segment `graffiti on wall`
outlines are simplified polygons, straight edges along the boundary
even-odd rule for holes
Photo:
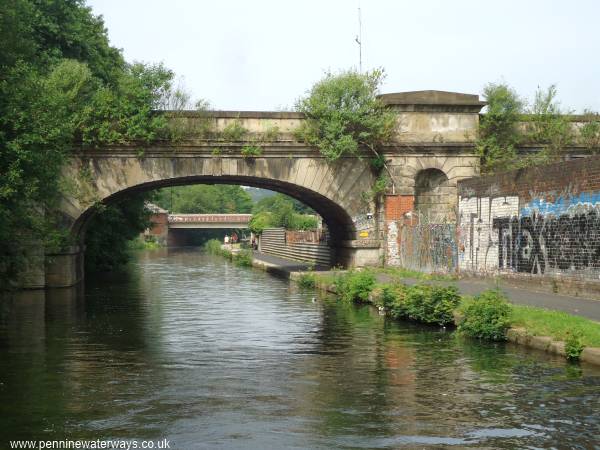
[[[409,224],[397,222],[392,222],[396,231],[397,247],[396,259],[399,265],[405,268],[428,272],[453,272],[457,270],[458,256],[456,242],[456,224]]]
[[[389,265],[394,266],[400,266],[400,249],[399,230],[399,226],[397,221],[389,221],[387,224],[387,256],[386,260]]]
[[[520,207],[518,196],[496,197],[472,197],[459,199],[459,262],[461,269],[480,272],[495,270],[537,274],[570,272],[595,273],[600,269],[600,193],[583,193],[576,195],[540,195]]]
[[[375,229],[375,221],[374,214],[368,213],[370,214],[361,214],[353,217],[352,220],[356,230],[359,231],[371,231]]]
[[[518,216],[519,200],[517,196],[502,196],[500,197],[477,197],[459,198],[459,207],[457,236],[459,252],[459,265],[461,269],[473,271],[492,271],[499,269],[499,243],[500,237],[499,230],[493,227],[494,220],[500,218],[509,218]]]

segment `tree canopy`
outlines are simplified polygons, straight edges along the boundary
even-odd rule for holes
[[[177,187],[160,189],[153,200],[156,204],[173,213],[194,213],[198,214],[217,213],[248,213],[252,212],[253,204],[251,197],[241,186],[233,185],[191,185]]]
[[[161,101],[161,97],[170,92],[173,73],[160,65],[127,64],[118,49],[111,46],[101,17],[95,16],[82,0],[8,0],[0,3],[0,280],[5,286],[21,272],[33,236],[50,252],[65,243],[66,236],[58,232],[57,217],[52,213],[67,183],[61,177],[62,168],[71,151],[80,145],[93,146],[121,142],[148,143],[166,131],[166,122],[151,112]]]

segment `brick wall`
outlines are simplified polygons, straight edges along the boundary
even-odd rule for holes
[[[401,265],[401,246],[400,225],[406,218],[405,214],[414,209],[414,196],[410,195],[387,195],[385,198],[384,210],[385,208],[386,241],[386,254],[385,258],[388,265],[397,266]]]
[[[600,276],[600,156],[503,173],[497,175],[463,180],[458,183],[458,212],[457,235],[459,266],[461,271],[481,274],[510,273],[537,276],[545,275],[573,277],[597,281]]]
[[[404,214],[414,209],[414,196],[410,195],[387,195],[385,198],[385,221],[395,220],[399,220],[403,218]]]
[[[154,237],[157,241],[164,245],[166,244],[167,238],[169,233],[168,220],[168,213],[152,213],[149,219],[151,223],[151,227],[144,232],[144,236],[150,236]]]

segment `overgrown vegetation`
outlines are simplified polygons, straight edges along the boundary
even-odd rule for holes
[[[375,274],[367,270],[362,271],[354,271],[341,274],[335,278],[334,284],[336,288],[336,292],[342,300],[349,301],[366,302],[369,300],[369,296],[376,284]]]
[[[316,146],[329,161],[334,161],[343,156],[359,154],[361,148],[366,148],[372,151],[376,157],[380,155],[376,152],[380,146],[390,140],[396,127],[396,115],[389,111],[377,97],[379,87],[384,78],[382,69],[364,73],[350,70],[337,74],[329,73],[311,89],[308,95],[297,102],[296,109],[305,114],[307,119],[297,131],[298,138],[311,145]]]
[[[481,159],[482,172],[493,172],[533,166],[554,162],[562,158],[564,150],[573,144],[583,144],[591,153],[600,150],[600,121],[597,114],[587,110],[583,117],[584,123],[577,131],[571,120],[571,112],[562,109],[557,99],[557,89],[554,84],[545,89],[538,89],[535,93],[533,102],[529,104],[505,83],[491,83],[484,87],[484,96],[488,104],[486,112],[480,116],[479,134],[476,145]],[[531,151],[519,154],[517,147],[525,147],[531,145]]]
[[[131,240],[127,243],[127,249],[132,251],[147,250],[153,250],[161,248],[161,246],[156,240],[152,239],[146,239],[142,236],[138,235],[135,239]]]
[[[262,149],[260,146],[256,145],[244,145],[241,149],[241,155],[245,158],[253,158],[262,155]]]
[[[247,135],[248,131],[242,124],[241,119],[235,119],[226,125],[220,134],[221,139],[227,141],[243,141]]]
[[[481,158],[481,166],[483,171],[490,171],[508,168],[514,163],[517,154],[516,147],[519,142],[519,136],[518,123],[523,112],[524,102],[512,88],[505,84],[497,84],[491,83],[484,87],[484,98],[488,104],[486,113],[480,116],[479,129],[479,134],[477,142],[477,150]]]
[[[306,289],[311,289],[315,287],[316,285],[316,277],[314,273],[308,272],[303,272],[298,278],[296,281],[301,288]]]
[[[584,113],[585,122],[579,130],[580,141],[588,150],[594,153],[598,153],[600,150],[600,114],[587,110]]]
[[[242,249],[237,252],[232,254],[232,259],[235,265],[244,267],[248,267],[252,266],[252,252],[246,249]]]
[[[383,70],[378,70],[362,73],[355,70],[344,71],[337,74],[329,73],[312,87],[308,94],[297,102],[296,109],[305,114],[306,119],[295,133],[298,139],[318,148],[329,162],[333,162],[344,156],[356,155],[361,156],[365,150],[369,153],[372,169],[379,176],[386,167],[385,160],[380,153],[383,145],[391,141],[397,128],[397,115],[388,109],[378,97],[379,89],[385,75]],[[367,195],[370,199],[383,193],[391,177],[378,176],[376,184]]]
[[[207,253],[215,255],[222,255],[222,243],[220,240],[216,239],[211,239],[207,241],[206,241],[204,245],[204,249]]]
[[[579,331],[575,330],[570,332],[565,341],[565,352],[568,359],[574,361],[579,360],[585,346],[583,345],[582,335]]]
[[[204,249],[207,253],[225,257],[232,261],[236,265],[242,267],[248,267],[252,266],[252,251],[245,249],[241,249],[235,252],[227,248],[224,248],[220,240],[214,239],[209,239],[204,245]]]
[[[461,308],[461,313],[463,316],[458,328],[460,332],[468,336],[476,338],[497,341],[505,340],[507,331],[511,323],[511,308],[505,296],[499,291],[495,290],[486,291],[474,297],[474,299],[465,301]]]
[[[432,323],[442,325],[453,323],[453,312],[457,307],[460,301],[460,297],[455,287],[442,287],[424,284],[420,285],[398,287],[394,292],[396,295],[390,309],[392,316],[398,318],[407,318],[425,323]]]

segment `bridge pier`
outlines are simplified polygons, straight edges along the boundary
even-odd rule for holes
[[[349,268],[360,267],[367,267],[380,266],[382,263],[382,250],[380,240],[367,239],[357,240],[342,241],[335,249],[335,259],[344,266]]]
[[[82,281],[84,277],[84,254],[82,246],[78,245],[68,247],[62,251],[54,254],[47,254],[45,262],[45,284],[47,288],[53,288],[70,287],[75,285]]]

